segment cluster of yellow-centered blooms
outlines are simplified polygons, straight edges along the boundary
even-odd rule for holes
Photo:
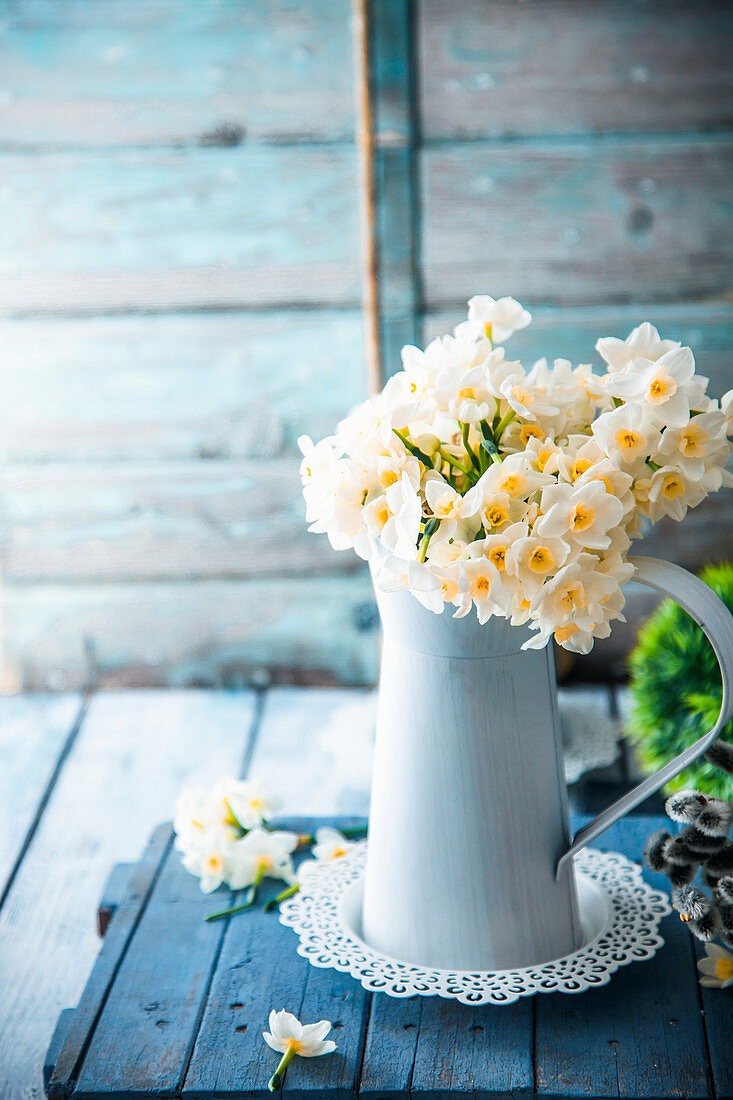
[[[335,549],[351,548],[374,565],[377,584],[386,590],[406,588],[436,614],[451,604],[457,617],[474,611],[482,623],[495,614],[535,631],[524,647],[542,647],[553,637],[567,649],[585,653],[624,615],[622,586],[634,573],[626,557],[645,520],[654,523],[666,516],[679,520],[710,493],[733,481],[725,467],[731,451],[733,390],[718,401],[707,395],[708,379],[696,374],[692,350],[662,337],[650,323],[641,324],[625,339],[601,338],[595,346],[605,363],[605,373],[595,375],[591,365],[541,359],[528,368],[506,356],[503,342],[532,319],[514,299],[482,296],[470,300],[467,320],[423,350],[409,346],[402,350],[403,369],[338,425],[336,433],[314,445],[306,436],[299,441],[304,456],[301,472],[310,530],[326,533]]]

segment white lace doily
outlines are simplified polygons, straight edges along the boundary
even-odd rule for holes
[[[512,1003],[522,996],[552,992],[575,993],[606,984],[618,968],[653,956],[665,942],[658,932],[659,921],[672,910],[665,894],[649,887],[642,879],[640,867],[619,854],[586,849],[575,857],[580,909],[584,932],[584,946],[572,954],[547,963],[520,969],[485,972],[466,972],[423,968],[381,955],[361,940],[358,931],[361,908],[361,890],[367,840],[354,845],[346,857],[330,861],[312,861],[301,868],[301,891],[280,905],[280,922],[294,930],[300,939],[297,952],[316,966],[349,973],[368,990],[398,997],[438,995],[472,1005]]]

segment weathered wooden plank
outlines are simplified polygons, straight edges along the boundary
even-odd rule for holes
[[[281,459],[146,463],[25,465],[9,466],[0,475],[0,497],[5,523],[0,553],[6,583],[60,581],[121,583],[127,580],[234,579],[263,575],[281,577],[353,571],[360,566],[354,555],[336,555],[326,539],[314,537],[307,529],[299,472],[300,455],[292,454]]]
[[[238,769],[255,711],[251,693],[188,692],[112,693],[94,698],[0,914],[0,970],[4,995],[0,1002],[0,1047],[3,1051],[1,1075],[3,1100],[19,1100],[40,1091],[40,1076],[45,1053],[60,1010],[76,1003],[99,948],[93,915],[111,863],[137,857],[154,824],[169,815],[175,798],[186,782],[212,782],[225,772]]]
[[[203,918],[206,911],[197,879],[183,869],[178,851],[170,850],[109,991],[80,1070],[75,1091],[80,1100],[100,1095],[178,1095],[209,988],[210,975],[220,948],[225,928],[224,922],[207,923]],[[224,906],[232,896],[229,892],[215,899]]]
[[[274,688],[267,695],[250,771],[278,792],[284,802],[282,813],[299,813],[317,816],[332,814],[363,814],[368,809],[371,771],[370,750],[370,733],[373,727],[376,700],[373,693],[322,689]],[[359,755],[366,759],[351,761],[351,769],[348,773],[339,759],[340,743],[344,744],[344,756]]]
[[[700,987],[700,992],[702,1000],[703,1018],[710,1060],[711,1074],[715,1096],[720,1100],[733,1097],[733,1057],[731,1057],[731,1025],[733,1021],[732,1008],[729,1001],[724,1001],[719,990]],[[695,944],[696,959],[702,958],[705,954],[703,946],[698,940]]]
[[[0,698],[0,818],[0,899],[3,894],[36,819],[79,715],[82,701],[78,694],[41,696],[4,696]]]
[[[351,576],[269,579],[237,582],[211,581],[76,586],[59,584],[7,585],[3,597],[6,660],[16,686],[37,690],[62,681],[70,686],[236,686],[275,679],[300,682],[373,683],[376,675],[375,615],[369,575],[362,571]]]
[[[546,308],[527,299],[526,304],[534,316],[531,325],[511,338],[507,345],[507,354],[519,358],[528,365],[544,355],[550,360],[556,357],[568,358],[574,363],[591,363],[599,373],[604,366],[594,347],[599,336],[626,337],[641,321],[648,320],[655,324],[664,338],[677,340],[693,349],[698,371],[710,379],[709,393],[718,398],[733,385],[731,363],[731,344],[733,328],[733,308],[726,302],[698,303],[683,301],[671,304],[654,302],[627,306],[600,305],[589,307]],[[465,306],[461,304],[450,311],[431,313],[423,319],[424,341],[451,331],[456,324],[465,319]],[[499,285],[494,285],[493,278],[489,289],[497,295],[504,292]]]
[[[282,1095],[301,1098],[307,1093],[332,1100],[349,1100],[355,1093],[369,995],[347,975],[315,969],[295,951],[296,942],[291,931],[280,925],[275,914],[266,914],[259,907],[242,918],[233,918],[227,927],[182,1092],[183,1097],[236,1096],[246,1100],[263,1100],[268,1094],[267,1083],[277,1064],[277,1057],[261,1040],[271,1009],[285,1008],[307,1023],[325,1018],[331,1020],[338,1051],[324,1059],[296,1059],[289,1069]],[[292,820],[278,819],[278,823],[301,832],[310,832],[320,824],[329,823],[341,827],[364,823],[362,819],[300,817]],[[267,884],[267,890],[274,893],[276,884]]]
[[[358,304],[358,230],[353,194],[356,169],[354,151],[346,147],[256,147],[222,151],[204,149],[45,153],[34,157],[0,154],[0,166],[5,192],[0,230],[6,243],[0,268],[0,310],[8,313],[151,310],[287,303]]]
[[[104,937],[111,921],[125,896],[135,865],[130,863],[118,863],[112,869],[105,884],[97,909],[97,932],[100,937]]]
[[[666,946],[651,960],[643,962],[643,976],[635,965],[621,969],[607,986],[588,991],[577,999],[557,994],[537,996],[535,1008],[535,1070],[538,1096],[689,1097],[709,1097],[708,1060],[700,1012],[692,937],[673,914],[661,926]],[[619,851],[639,861],[647,836],[662,825],[666,819],[630,817],[604,834],[598,847]],[[665,879],[645,872],[645,877],[657,888],[664,888]]]
[[[408,1096],[421,1100],[437,1100],[441,1097],[472,1096],[526,1095],[533,1091],[532,1004],[528,999],[500,1009],[474,1008],[438,998],[411,998],[403,1002],[375,995],[372,1004],[363,1060],[359,1096],[389,1099]]]
[[[54,1069],[65,1043],[68,1032],[73,1022],[75,1009],[65,1009],[60,1014],[45,1056],[43,1071],[43,1080],[44,1090],[48,1096],[49,1085]]]
[[[117,146],[125,144],[170,144],[235,145],[251,137],[276,141],[347,140],[353,132],[349,33],[347,11],[339,0],[313,0],[306,7],[283,0],[258,2],[201,4],[196,0],[155,0],[142,8],[132,0],[102,0],[91,6],[80,0],[27,0],[7,10],[0,50],[0,69],[13,93],[3,105],[0,142],[16,146]]]
[[[616,138],[497,146],[489,143],[428,148],[422,155],[425,299],[434,306],[463,301],[476,292],[493,289],[529,302],[548,304],[677,300],[682,297],[724,296],[730,290],[732,259],[730,221],[732,140],[727,136],[683,138]]]
[[[222,313],[54,319],[10,320],[3,325],[5,362],[4,397],[0,411],[0,455],[15,462],[87,460],[97,461],[248,457],[270,458],[294,447],[297,437],[304,432],[317,438],[330,433],[346,411],[364,397],[365,381],[362,352],[362,320],[357,310],[265,313]]]
[[[421,106],[423,130],[429,139],[500,137],[618,131],[673,131],[725,129],[733,116],[730,61],[733,27],[730,10],[712,0],[702,3],[653,1],[642,4],[619,4],[609,0],[582,6],[566,0],[527,5],[505,2],[421,0],[418,24],[421,67]]]
[[[533,1062],[532,1003],[522,999],[514,1005],[496,1009],[472,1008],[437,997],[423,1001],[419,1033],[411,1082],[411,1096],[418,1100],[438,1100],[440,1096],[465,1095],[525,1095],[532,1092],[534,1079]]]
[[[149,897],[173,838],[171,825],[162,825],[155,830],[139,863],[132,865],[117,864],[115,870],[125,867],[128,871],[124,890],[117,901],[112,914],[115,919],[97,958],[62,1042],[51,1063],[51,1072],[47,1085],[48,1100],[65,1100],[73,1090],[92,1035],[111,987]],[[55,1038],[55,1033],[46,1059],[50,1060]]]

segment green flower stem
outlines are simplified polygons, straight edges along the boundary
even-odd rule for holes
[[[241,832],[243,837],[246,835],[248,831],[241,823],[232,809],[230,802],[227,798],[223,798],[224,805],[225,805],[229,816],[232,822]]]
[[[442,447],[441,445],[438,450],[442,457],[447,463],[461,472],[473,481],[475,480],[469,467],[466,466]]]
[[[295,1044],[291,1041],[278,1066],[275,1072],[270,1079],[268,1086],[270,1092],[276,1092],[281,1088],[287,1069],[295,1053]]]
[[[415,445],[409,438],[406,431],[400,429],[392,428],[393,433],[399,438],[408,451],[429,469],[432,468],[432,459]]]
[[[263,907],[263,912],[270,912],[283,901],[290,897],[294,896],[300,889],[300,885],[296,882],[284,890],[274,897],[268,900]]]
[[[254,905],[257,895],[258,889],[265,875],[265,869],[264,865],[260,865],[254,880],[248,888],[245,902],[239,905],[222,910],[206,916],[205,921],[210,922],[243,912],[249,909]]]
[[[481,442],[481,446],[484,451],[489,457],[490,461],[497,464],[502,465],[502,461],[497,447],[493,440],[485,439]]]
[[[647,463],[651,468],[655,472],[659,470],[662,467],[650,458],[648,458]]]
[[[510,408],[505,415],[499,422],[494,431],[494,438],[497,443],[499,442],[504,431],[508,426],[516,417],[516,412]]]
[[[476,470],[480,470],[479,460],[469,444],[469,439],[470,425],[467,423],[461,423],[461,430],[464,447],[472,465]]]

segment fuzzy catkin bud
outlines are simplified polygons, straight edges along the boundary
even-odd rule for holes
[[[696,875],[698,869],[696,864],[685,865],[677,864],[670,864],[667,873],[670,882],[673,887],[679,887],[692,882]]]
[[[686,825],[679,834],[690,851],[693,852],[702,859],[707,857],[720,849],[725,842],[724,837],[711,837],[704,834],[695,825]]]
[[[672,905],[678,912],[682,920],[687,922],[701,920],[711,909],[711,902],[703,892],[694,886],[684,886],[672,891]]]
[[[648,839],[645,847],[644,856],[645,861],[648,867],[655,872],[664,874],[668,872],[669,868],[669,864],[664,854],[664,850],[667,843],[671,838],[669,833],[665,830],[661,830],[651,835]]]
[[[682,836],[678,835],[669,839],[664,846],[664,857],[669,863],[686,866],[699,863],[701,858],[688,848]]]
[[[699,939],[705,942],[709,942],[714,939],[720,933],[721,927],[720,917],[717,909],[710,908],[710,910],[698,919],[690,921],[688,925],[691,932]]]
[[[730,829],[732,813],[730,805],[721,799],[709,798],[705,806],[696,817],[695,822],[696,827],[704,834],[711,837],[725,837]]]
[[[706,870],[711,877],[716,878],[733,875],[733,845],[728,845],[710,856],[706,862]]]
[[[733,876],[726,876],[718,879],[715,885],[716,893],[721,900],[727,903],[733,904]]]
[[[672,820],[681,823],[694,823],[698,815],[707,803],[707,799],[698,791],[687,789],[675,793],[665,801],[665,811]]]
[[[733,904],[720,904],[718,908],[722,929],[727,936],[733,936]]]
[[[719,739],[715,741],[705,754],[708,761],[716,767],[730,774],[733,774],[733,745],[727,743]]]

